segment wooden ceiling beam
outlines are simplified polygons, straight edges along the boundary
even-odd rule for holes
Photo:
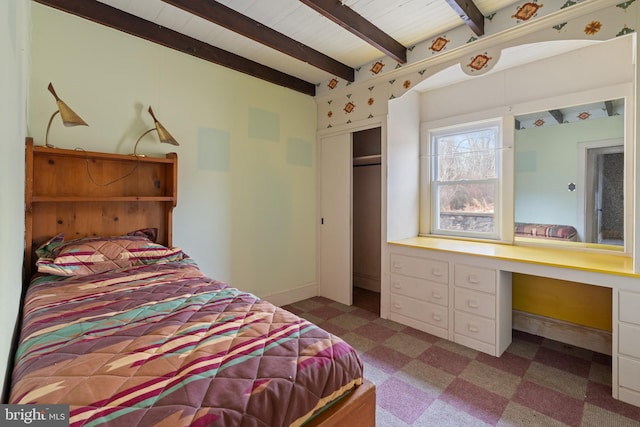
[[[392,58],[402,64],[407,63],[407,51],[404,46],[347,6],[343,6],[339,0],[300,0],[301,2],[315,10],[319,13],[365,41]]]
[[[350,82],[354,82],[355,70],[346,65],[258,22],[216,1],[204,0],[162,0],[165,2],[204,19],[276,50]]]
[[[559,110],[549,110],[548,112],[559,124],[563,124],[564,122],[564,114]]]
[[[484,35],[484,17],[478,8],[472,0],[446,0],[449,5],[460,17],[469,28],[478,36]]]
[[[34,0],[39,3],[141,38],[158,44],[240,72],[315,97],[315,85],[311,83],[263,65],[227,51],[215,47],[177,32],[145,20],[94,0]]]
[[[614,110],[613,106],[613,102],[609,100],[604,102],[605,106],[605,109],[607,113],[607,116],[613,116]]]

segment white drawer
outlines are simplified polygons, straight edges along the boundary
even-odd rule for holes
[[[411,276],[437,282],[442,283],[448,283],[448,262],[435,260],[424,258],[407,256],[395,254],[391,254],[391,272],[393,273]]]
[[[496,272],[495,270],[471,266],[460,264],[456,264],[454,268],[454,281],[456,286],[460,286],[493,294],[496,292]]]
[[[634,360],[620,356],[618,359],[618,370],[619,386],[640,392],[640,361]]]
[[[635,357],[640,359],[640,326],[631,325],[629,324],[619,323],[619,353]]]
[[[485,317],[491,319],[495,319],[496,315],[496,303],[495,296],[462,288],[455,288],[454,301],[455,309]]]
[[[640,307],[640,293],[635,293],[624,291],[620,291],[619,296],[619,320],[640,325],[640,310],[637,308]]]
[[[420,301],[407,297],[392,294],[390,308],[391,311],[420,321],[434,325],[444,329],[448,328],[448,308],[422,301]]]
[[[496,339],[496,326],[495,321],[480,317],[458,311],[455,311],[454,326],[455,333],[480,341],[493,345],[495,345]]]
[[[444,284],[432,282],[422,279],[401,275],[391,274],[391,292],[398,294],[444,306],[448,306],[448,286]]]

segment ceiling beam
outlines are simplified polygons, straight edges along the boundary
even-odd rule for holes
[[[315,97],[315,85],[293,76],[281,72],[227,51],[223,50],[117,9],[94,0],[34,0],[37,2],[129,34],[234,70]]]
[[[474,0],[446,0],[449,5],[460,17],[471,30],[478,36],[484,35],[484,17],[473,1]]]
[[[548,110],[549,113],[559,124],[563,124],[564,122],[564,114],[559,110]]]
[[[163,0],[164,2],[214,23],[299,60],[348,81],[353,82],[355,74],[354,69],[340,62],[254,20],[216,1],[204,0]]]
[[[368,21],[348,7],[342,5],[339,0],[300,0],[301,2],[315,10],[319,13],[365,41],[392,58],[402,64],[407,63],[407,51],[405,47],[390,36]]]
[[[606,101],[604,102],[605,106],[605,109],[607,113],[607,116],[613,116],[614,110],[612,101]]]

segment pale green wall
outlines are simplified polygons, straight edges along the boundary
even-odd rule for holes
[[[572,182],[579,185],[580,181],[578,174],[578,149],[579,143],[592,141],[605,140],[624,137],[624,116],[613,116],[608,118],[602,118],[553,126],[546,126],[515,131],[515,222],[525,222],[573,225],[578,226],[578,216],[577,191],[568,191],[567,185]]]
[[[137,137],[153,125],[146,110],[151,104],[159,120],[181,144],[178,148],[158,143],[155,134],[144,137],[137,151],[148,154],[177,151],[179,159],[179,194],[174,219],[174,243],[194,258],[206,274],[248,291],[264,296],[315,283],[316,279],[316,149],[316,106],[313,98],[245,75],[35,3],[32,8],[32,77],[30,87],[29,132],[37,145],[43,144],[47,122],[55,107],[54,99],[45,88],[52,81],[59,96],[91,126],[64,128],[56,117],[48,141],[58,147],[122,153],[130,153]]]
[[[11,342],[18,312],[22,279],[22,265],[24,246],[24,156],[26,81],[28,74],[28,18],[30,3],[22,0],[5,0],[0,3],[0,68],[0,150],[2,154],[0,162],[0,233],[0,331],[0,377],[4,394],[4,380],[6,372],[6,363],[10,357]]]

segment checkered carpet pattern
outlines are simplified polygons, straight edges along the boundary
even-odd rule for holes
[[[611,357],[514,330],[512,344],[499,359],[394,322],[382,319],[376,314],[354,306],[346,306],[321,297],[315,297],[285,306],[288,310],[341,337],[357,349],[364,363],[364,374],[377,385],[377,426],[401,427],[406,426],[513,426],[640,427],[640,408],[616,400],[611,397]]]

